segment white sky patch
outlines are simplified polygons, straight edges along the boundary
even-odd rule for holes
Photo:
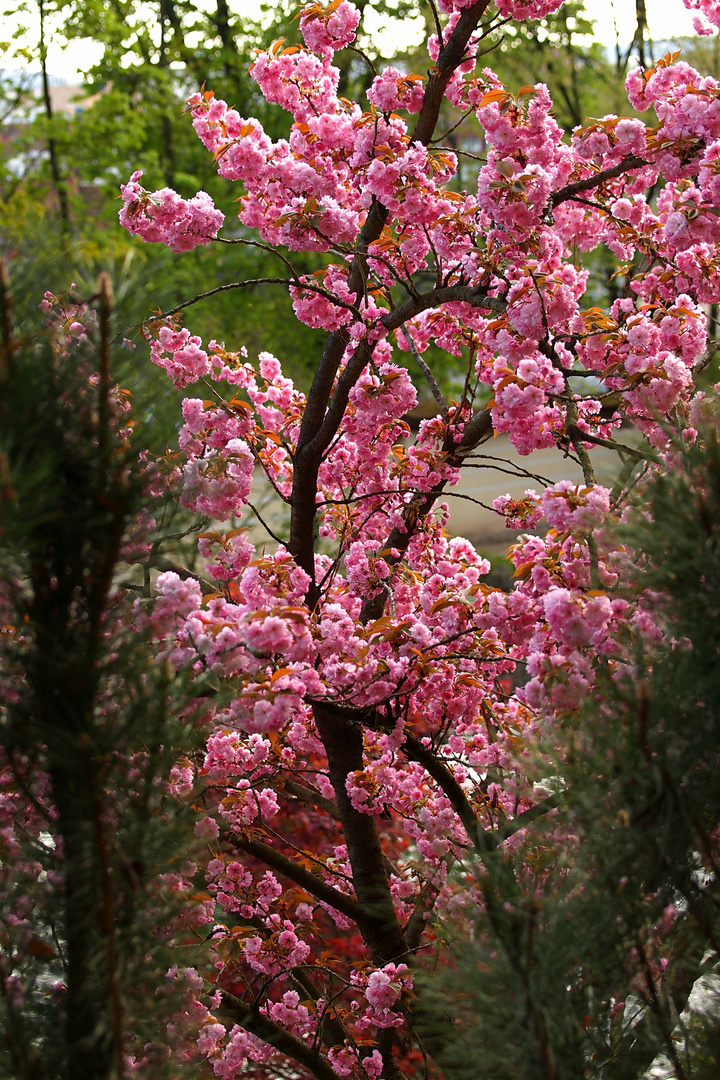
[[[52,16],[46,18],[47,58],[48,73],[54,78],[73,84],[82,83],[82,74],[100,60],[103,52],[103,45],[88,38],[65,42],[53,30]],[[31,11],[20,15],[6,16],[0,34],[0,68],[10,71],[30,70],[36,72],[40,70],[37,55],[40,25],[37,11]],[[17,54],[16,50],[25,46],[31,51],[32,59]]]
[[[594,38],[606,47],[614,48],[617,40],[626,47],[634,37],[636,26],[635,4],[630,0],[586,0],[585,7],[588,16],[595,21],[595,29]],[[679,36],[694,36],[692,21],[694,15],[684,5],[682,0],[648,0],[646,6],[650,37],[657,42]]]
[[[361,26],[363,34],[371,38],[375,46],[383,56],[390,57],[397,51],[421,44],[425,31],[425,22],[422,16],[400,20],[394,20],[378,14],[375,10],[367,7]]]

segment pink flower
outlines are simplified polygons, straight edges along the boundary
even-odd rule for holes
[[[609,490],[600,486],[588,487],[573,484],[569,481],[561,481],[544,492],[541,500],[544,513],[550,525],[560,531],[586,530],[598,527],[605,519],[610,509]]]
[[[380,110],[386,112],[391,112],[401,108],[413,113],[420,112],[424,98],[424,92],[421,77],[412,75],[408,76],[403,75],[398,69],[390,66],[374,79],[373,83],[367,93],[368,100]]]
[[[246,639],[249,647],[258,653],[275,653],[282,652],[292,645],[294,637],[286,622],[278,616],[269,616],[263,619],[250,622],[246,630]]]
[[[324,55],[330,55],[352,43],[355,37],[355,31],[360,20],[360,11],[347,0],[343,0],[340,4],[323,10],[320,4],[313,4],[303,9],[300,16],[300,27],[305,41],[308,48]]]
[[[493,502],[493,508],[506,518],[506,527],[511,529],[532,528],[544,516],[539,501],[539,497],[533,489],[526,489],[523,499],[512,499],[509,494],[497,497]]]
[[[195,823],[194,832],[198,839],[210,841],[218,838],[219,834],[219,827],[216,821],[208,816]]]
[[[135,171],[127,184],[120,187],[124,205],[119,214],[120,223],[132,233],[138,235],[147,242],[162,242],[175,252],[182,252],[207,243],[216,236],[224,220],[224,215],[215,208],[209,195],[201,190],[189,200],[182,199],[177,193],[168,188],[151,193],[144,190],[138,182],[143,172]]]

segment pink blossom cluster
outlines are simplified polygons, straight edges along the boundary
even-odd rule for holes
[[[720,134],[720,103],[717,81],[711,77],[705,77],[683,60],[672,64],[662,60],[647,73],[636,69],[627,76],[626,85],[629,99],[634,108],[644,110],[653,105],[660,124],[651,144],[656,163],[670,181],[694,172],[694,154],[688,155],[687,146],[692,145],[702,153],[704,143],[717,139]]]
[[[597,215],[569,202],[558,207],[555,239],[541,218],[551,190],[589,163],[603,167],[649,151],[642,121],[605,117],[575,140],[577,159],[561,140],[545,87],[535,87],[528,100],[509,110],[490,93],[479,99],[478,116],[491,142],[488,164],[480,171],[476,220],[459,217],[459,208],[441,194],[441,187],[455,169],[453,160],[407,144],[404,125],[398,117],[369,126],[362,115],[339,104],[333,95],[329,62],[291,49],[267,54],[255,64],[260,82],[272,78],[272,95],[296,116],[289,143],[271,144],[256,121],[245,121],[208,93],[191,98],[195,127],[218,159],[221,174],[244,180],[249,189],[240,214],[245,223],[259,226],[267,240],[312,249],[353,237],[370,195],[385,203],[402,227],[392,247],[385,244],[371,265],[386,282],[388,255],[394,253],[406,273],[422,265],[434,243],[447,261],[475,274],[481,269],[469,256],[479,210],[486,212],[489,238],[500,221],[505,230],[536,228],[547,250],[528,275],[515,277],[506,291],[508,327],[518,336],[540,339],[551,325],[558,334],[577,314],[578,287],[559,275],[558,234],[587,247],[602,241],[628,256],[628,222],[639,240],[656,239],[658,220],[674,252],[690,252],[682,263],[696,283],[708,261],[702,244],[714,243],[715,217],[703,208],[714,196],[711,147],[706,154],[700,189],[684,189],[671,205],[672,186],[664,191],[659,217],[649,210],[635,184],[652,182],[653,171],[619,179],[611,213]],[[562,419],[552,401],[558,377],[554,372],[550,383],[507,383],[497,398],[497,420],[527,452],[560,438]],[[672,139],[687,137],[693,121],[675,87],[698,82],[689,66],[659,64],[636,91],[657,107],[666,139],[659,155],[673,157]],[[334,329],[355,324],[346,285],[347,267],[327,268],[322,291],[294,290],[296,314],[311,325]],[[389,69],[376,79],[369,97],[382,108],[399,107],[400,102],[386,98],[384,88],[419,85]],[[705,106],[692,132],[695,137],[710,138],[715,128]],[[422,323],[439,341],[448,336],[441,311]],[[364,328],[383,318],[383,307],[365,301]],[[313,26],[335,17],[336,12],[311,9]],[[703,100],[714,101],[713,85],[707,80],[698,83]],[[297,114],[301,100],[314,103],[312,115]],[[678,383],[666,363],[659,378]],[[538,418],[534,435],[525,430],[532,415]],[[644,400],[645,411],[656,401],[657,392]],[[319,105],[317,94],[331,94]]]
[[[499,0],[497,5],[500,14],[517,20],[534,19],[539,19],[558,10],[565,0]]]
[[[550,525],[560,533],[568,532],[579,533],[592,530],[602,525],[610,510],[610,492],[601,486],[585,487],[573,484],[569,481],[561,481],[544,491],[541,501],[544,515]]]
[[[686,7],[691,10],[698,10],[703,18],[699,16],[695,16],[693,20],[694,29],[697,34],[704,35],[709,35],[714,32],[713,27],[716,28],[720,27],[720,8],[716,0],[683,0]]]
[[[340,111],[340,105],[336,95],[340,71],[326,58],[321,58],[308,51],[289,48],[259,54],[252,67],[251,73],[267,101],[278,104],[292,114],[295,123],[308,122],[312,115],[325,114],[331,115]]]
[[[374,1016],[379,1027],[398,1027],[403,1023],[402,1015],[395,1009],[404,991],[412,989],[413,978],[406,964],[389,963],[382,968],[371,972],[365,976],[360,976],[355,973],[350,977],[354,985],[363,988],[363,992],[372,1009]]]
[[[119,214],[120,223],[131,233],[140,236],[145,242],[161,242],[176,252],[183,252],[206,243],[215,238],[224,221],[224,215],[215,208],[209,195],[201,190],[189,200],[184,199],[171,189],[165,188],[153,193],[145,191],[139,183],[142,171],[135,171],[126,185],[121,186],[123,206]]]
[[[304,963],[310,952],[310,946],[297,936],[292,922],[285,920],[281,923],[277,916],[270,916],[268,921],[274,928],[269,937],[253,936],[245,940],[244,955],[251,969],[265,975],[277,975],[280,971]]]
[[[316,1019],[305,1004],[300,1004],[300,997],[297,991],[286,991],[280,1002],[269,1002],[260,1008],[270,1019],[295,1033],[301,1037],[310,1035],[315,1031]]]
[[[405,76],[395,67],[389,66],[375,79],[367,94],[369,102],[382,112],[392,112],[398,109],[404,109],[411,113],[419,112],[422,106],[424,95],[422,80],[419,76]]]
[[[512,529],[533,528],[542,519],[543,511],[540,505],[540,500],[534,489],[526,489],[523,499],[512,499],[509,493],[498,497],[493,500],[493,509],[506,518],[506,527]]]
[[[202,348],[200,338],[190,334],[187,329],[174,330],[171,325],[161,325],[156,336],[151,342],[151,359],[168,374],[177,388],[181,389],[209,374],[211,367],[207,354]]]
[[[330,3],[326,9],[319,3],[309,5],[302,10],[300,17],[300,27],[306,44],[309,49],[321,54],[330,54],[351,44],[355,37],[355,31],[360,20],[360,11],[347,0],[338,3]]]
[[[239,1025],[234,1025],[229,1031],[225,1045],[221,1047],[219,1038],[213,1039],[212,1060],[213,1073],[223,1080],[234,1080],[240,1070],[245,1067],[248,1061],[258,1065],[277,1063],[278,1057],[277,1053],[257,1036],[247,1031]]]

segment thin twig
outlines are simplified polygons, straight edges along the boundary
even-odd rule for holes
[[[565,201],[586,191],[591,190],[605,182],[619,177],[629,171],[648,166],[652,163],[634,155],[629,155],[616,165],[587,177],[582,180],[569,184],[555,193],[550,200],[550,205],[553,209]]]
[[[447,418],[449,411],[449,406],[436,381],[432,371],[421,355],[406,323],[402,330],[403,334],[408,344],[409,349],[414,360],[425,376],[433,396],[438,404],[440,408],[443,418]]]
[[[281,545],[286,546],[287,542],[276,535],[263,518],[254,504],[248,502],[247,505],[249,508],[255,515],[262,526],[275,541]]]
[[[162,321],[203,300],[223,292],[265,284],[278,284],[316,293],[324,297],[337,306],[351,311],[359,321],[363,317],[357,306],[349,302],[342,300],[327,290],[298,278],[265,277],[223,284],[206,291],[164,312],[159,312],[150,319],[142,322]],[[135,330],[144,323],[133,324],[114,336],[113,342]]]

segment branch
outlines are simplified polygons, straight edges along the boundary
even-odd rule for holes
[[[476,287],[455,285],[435,289],[428,293],[420,294],[415,298],[410,299],[380,319],[381,324],[388,330],[397,329],[409,320],[424,311],[451,302],[464,302],[474,307],[486,308],[495,312],[504,313],[508,307],[506,301],[500,297],[490,297]]]
[[[408,758],[421,764],[447,797],[461,821],[471,843],[481,858],[495,852],[500,842],[496,833],[492,833],[483,829],[462,787],[455,778],[450,769],[441,761],[433,750],[427,747],[413,734],[407,733],[402,749]]]
[[[344,718],[343,710],[314,703],[313,708],[315,723],[327,754],[329,776],[334,788],[342,829],[352,870],[352,877],[361,917],[353,916],[362,934],[374,964],[380,966],[407,957],[408,947],[395,911],[386,866],[374,817],[355,810],[347,791],[346,782],[350,772],[362,770],[364,763],[362,729],[356,724]]]
[[[272,539],[276,541],[279,545],[283,545],[286,543],[281,538],[277,536],[264,519],[255,505],[248,501],[247,505],[253,513],[261,525]]]
[[[616,440],[608,439],[593,435],[581,429],[574,422],[568,425],[568,432],[574,446],[575,444],[573,437],[576,433],[582,442],[589,442],[595,445],[602,446],[615,451],[622,457],[626,456],[635,463],[639,461],[654,460],[652,456],[637,449],[618,442]]]
[[[539,474],[531,472],[513,461],[486,454],[473,454],[468,454],[463,464],[464,469],[485,469],[493,471],[497,471],[515,478],[521,478],[534,480],[546,486],[551,486],[554,481]],[[500,462],[503,464],[488,464],[488,462]]]
[[[298,564],[309,576],[311,581],[307,597],[310,607],[314,606],[319,597],[314,574],[314,530],[318,463],[311,460],[319,445],[311,446],[324,422],[326,410],[349,337],[343,328],[329,334],[308,395],[295,454],[289,550]],[[425,91],[423,103],[412,139],[426,146],[433,137],[445,91],[453,73],[465,58],[468,42],[489,4],[489,0],[479,0],[473,6],[465,9],[440,54]],[[348,291],[359,300],[363,294],[367,277],[366,258],[369,246],[380,237],[389,215],[389,210],[374,197],[355,246],[355,253],[348,276]]]
[[[317,460],[318,464],[340,428],[348,401],[350,392],[364,369],[373,359],[367,339],[363,339],[341,373],[321,427],[317,434],[307,448],[307,453]]]
[[[346,347],[350,340],[346,329],[339,329],[329,335],[306,402],[293,463],[293,482],[291,496],[291,517],[288,549],[297,563],[311,577],[305,600],[312,611],[319,600],[319,591],[315,579],[315,524],[318,471],[323,450],[330,442],[324,443],[329,428],[326,423],[324,435],[316,442],[323,424],[332,387]]]
[[[348,1037],[348,1032],[338,1013],[334,1010],[331,999],[326,1003],[320,1019],[320,1036],[325,1044],[330,1047],[343,1044]],[[326,996],[308,971],[300,965],[292,969],[291,978],[303,989],[305,996],[310,998],[315,1002]]]
[[[374,78],[378,76],[378,72],[372,61],[363,50],[354,45],[349,45],[347,48],[361,57],[361,58],[367,65]]]
[[[325,362],[343,342],[343,351],[349,340],[347,333],[338,331],[330,335],[307,402],[294,462],[291,527],[288,547],[298,563],[312,579],[306,599],[312,610],[321,595],[314,579],[314,556],[317,477],[321,457],[339,430],[350,393],[363,369],[372,360],[368,340],[363,340],[339,377],[329,407],[320,415],[320,397],[315,397],[316,382],[320,385],[320,372]],[[383,316],[380,322],[388,330],[397,328],[422,311],[450,302],[463,302],[501,312],[506,310],[506,302],[501,298],[487,296],[476,288],[456,285],[421,294]],[[473,419],[466,426],[462,443],[452,451],[457,461],[448,458],[450,464],[457,464],[489,430],[489,413],[482,413],[484,420]],[[423,503],[422,511],[413,510],[416,519],[428,512],[444,485],[444,481]],[[404,552],[410,537],[408,533],[397,533],[405,541],[387,545]]]
[[[337,306],[351,311],[359,319],[363,318],[356,305],[341,299],[322,287],[305,281],[300,278],[264,277],[227,283],[201,293],[164,312],[160,312],[149,320],[142,321],[149,322],[166,319],[197,303],[214,295],[232,290],[267,284],[278,284],[313,292],[323,296]],[[122,336],[126,335],[144,324],[139,322],[128,327],[123,331],[118,332],[112,340],[115,342]]]
[[[448,498],[456,498],[474,503],[473,504],[493,513],[497,513],[493,506],[485,503],[475,497],[452,490],[450,490],[444,494]]]
[[[413,141],[428,145],[434,134],[446,89],[454,72],[467,56],[467,47],[472,35],[489,5],[490,0],[479,0],[471,7],[466,7],[446,44],[442,47],[436,64],[430,76],[425,92],[422,107],[412,137]]]
[[[406,939],[411,950],[417,950],[427,926],[427,916],[433,911],[439,890],[429,881],[417,899],[411,914],[404,929]]]
[[[553,793],[514,818],[496,830],[499,844],[528,826],[558,806],[560,802],[560,797],[559,793]]]
[[[358,901],[342,893],[296,862],[262,841],[254,839],[248,835],[232,831],[231,843],[256,858],[304,889],[319,900],[327,904],[359,925],[370,917],[368,912],[364,911]]]
[[[447,402],[439,387],[431,370],[420,353],[410,332],[406,327],[403,332],[412,356],[418,366],[424,374],[433,395],[441,411],[441,415],[445,418],[447,417],[449,410]]]
[[[464,462],[465,457],[490,435],[492,431],[492,422],[491,409],[488,407],[475,414],[465,425],[460,443],[456,444],[448,458],[448,463],[453,467],[460,467]]]
[[[299,274],[288,258],[277,248],[263,242],[243,237],[226,238],[217,236],[213,238],[213,242],[222,244],[247,246],[257,248],[279,259],[288,269],[293,278],[298,278]]]
[[[568,397],[566,413],[566,434],[576,453],[582,469],[585,485],[594,486],[596,482],[593,468],[588,451],[584,445],[582,437],[583,433],[577,424],[578,416],[577,401],[568,389],[567,393]]]
[[[485,902],[492,917],[493,910],[497,913],[501,910],[501,905],[518,900],[523,891],[516,877],[512,863],[498,849],[505,838],[500,830],[488,831],[483,829],[462,787],[447,767],[434,752],[409,732],[401,749],[411,759],[421,764],[436,782],[448,799],[461,820],[467,835],[487,874],[481,886]]]
[[[203,596],[216,592],[218,588],[218,583],[202,577],[186,567],[163,556],[151,557],[148,561],[149,566],[162,572],[172,571],[178,575],[181,579],[186,580],[190,579],[196,581],[200,584]]]
[[[45,29],[45,15],[46,7],[45,0],[39,0],[40,33],[39,46],[39,56],[41,68],[41,81],[45,115],[48,127],[48,133],[46,142],[53,185],[58,200],[61,223],[63,234],[66,239],[70,231],[71,222],[67,183],[61,168],[57,141],[53,135],[54,127],[54,112],[51,99],[47,65],[47,57],[48,53]]]
[[[555,193],[550,200],[552,210],[563,202],[568,200],[579,194],[597,187],[607,181],[618,177],[629,171],[647,166],[652,163],[634,155],[629,155],[616,165],[601,171],[580,181],[569,184]]]
[[[695,363],[692,370],[693,374],[693,378],[697,377],[715,358],[718,352],[718,342],[715,340],[711,340],[703,354]]]
[[[407,734],[402,749],[409,758],[421,764],[440,787],[457,813],[474,848],[481,857],[495,852],[504,841],[540,818],[559,805],[560,796],[555,792],[502,826],[492,831],[484,830],[463,789],[450,770],[438,757],[436,753],[411,734]]]
[[[279,1025],[267,1017],[260,1014],[257,1008],[247,1006],[238,998],[227,991],[222,991],[222,1002],[232,1013],[234,1019],[245,1029],[307,1069],[318,1080],[341,1080],[338,1075],[323,1056],[304,1041],[286,1031]]]
[[[282,783],[276,786],[277,793],[289,796],[306,804],[311,805],[326,812],[330,816],[337,820],[339,816],[337,805],[334,801],[325,798],[316,790],[288,779],[283,778]]]
[[[343,1044],[348,1035],[343,1023],[333,1006],[333,998],[325,1002],[324,1010],[320,1019],[319,1032],[325,1044],[330,1046]],[[290,980],[304,990],[304,996],[310,998],[315,1002],[326,996],[314,978],[308,965],[296,965],[286,972]],[[254,927],[266,940],[271,931],[266,924],[265,920],[257,916],[243,915],[243,923]]]
[[[431,510],[437,498],[444,490],[446,482],[443,478],[428,492],[417,495],[403,510],[403,525],[394,527],[383,547],[390,549],[394,549],[398,552],[397,556],[388,555],[384,558],[390,567],[395,566],[400,561],[408,547],[417,525]],[[463,464],[465,457],[492,432],[492,421],[490,409],[478,411],[465,425],[460,443],[448,445],[446,463],[452,467],[458,468]],[[388,594],[383,592],[366,601],[360,615],[360,621],[365,624],[382,616]]]

